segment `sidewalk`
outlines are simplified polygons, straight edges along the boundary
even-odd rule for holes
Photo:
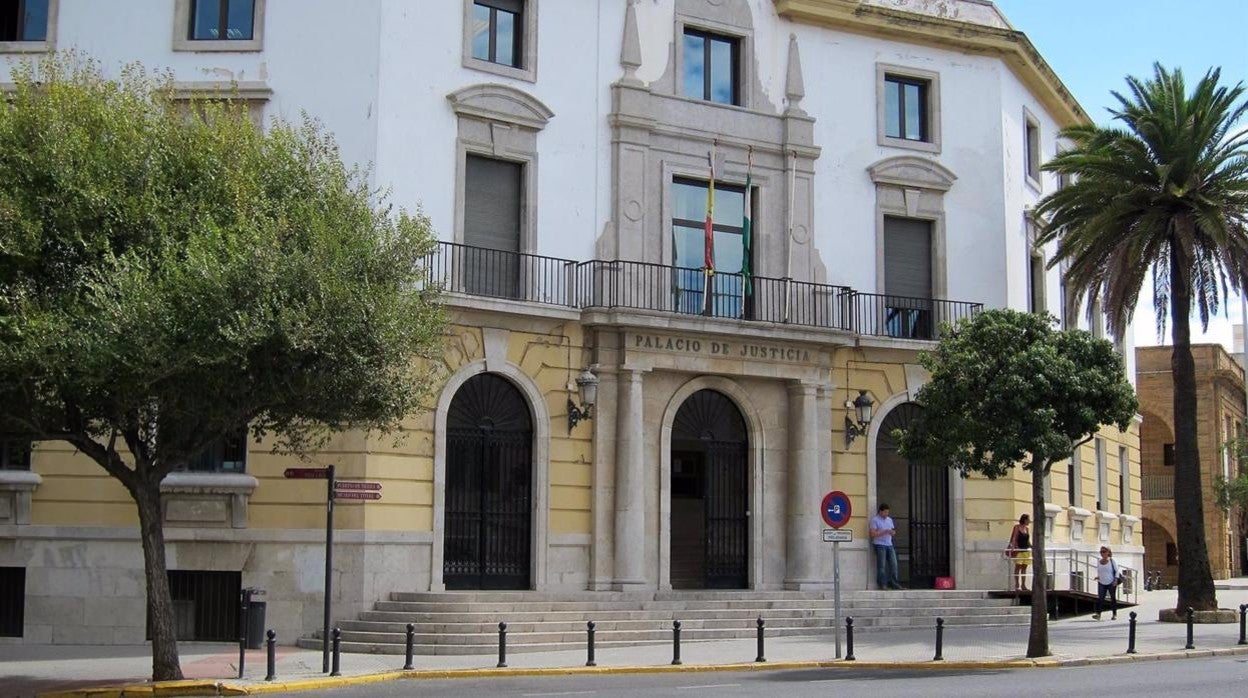
[[[150,673],[150,647],[0,645],[0,696],[21,696],[98,686],[142,683]],[[1127,614],[1124,610],[1117,621],[1092,621],[1088,616],[1050,623],[1050,640],[1054,660],[1066,663],[1127,659]],[[997,663],[1024,659],[1028,627],[979,627],[949,626],[944,630],[944,663]],[[237,682],[237,647],[223,644],[184,644],[180,646],[183,671],[188,679],[212,679],[255,689],[264,688],[265,658],[263,649],[247,652],[245,679]],[[860,633],[855,638],[856,664],[899,663],[931,665],[934,653],[935,628],[924,630]],[[1138,612],[1137,649],[1140,655],[1181,654],[1186,641],[1184,625],[1157,623],[1157,611],[1175,604],[1175,590],[1142,592]],[[707,665],[753,663],[757,652],[754,639],[683,643],[682,652],[683,667],[692,670]],[[767,638],[766,655],[769,664],[834,660],[833,634],[823,637]],[[628,667],[669,667],[672,659],[671,644],[597,650],[597,664],[606,670]],[[292,647],[278,647],[277,676],[280,683],[321,678],[321,653]],[[583,649],[553,652],[508,654],[508,666],[515,671],[583,667],[587,658]],[[413,663],[416,670],[436,671],[493,669],[498,661],[495,655],[416,656]],[[340,661],[344,678],[396,671],[402,667],[404,657],[392,655],[343,654]],[[1238,624],[1196,625],[1194,634],[1197,651],[1237,648]],[[1248,602],[1248,580],[1235,580],[1235,588],[1219,591],[1219,604],[1228,609]]]

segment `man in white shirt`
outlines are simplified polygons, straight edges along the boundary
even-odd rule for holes
[[[1110,598],[1111,604],[1111,620],[1116,620],[1117,605],[1116,600],[1116,592],[1120,577],[1120,572],[1112,558],[1112,551],[1107,547],[1103,546],[1100,550],[1100,558],[1097,564],[1098,598],[1096,603],[1095,612],[1092,616],[1093,620],[1100,620],[1103,603],[1107,594]]]
[[[871,518],[869,524],[869,532],[876,557],[877,565],[877,588],[882,589],[902,589],[899,578],[898,562],[893,542],[893,537],[895,533],[895,523],[891,516],[888,504],[880,502],[877,515]]]

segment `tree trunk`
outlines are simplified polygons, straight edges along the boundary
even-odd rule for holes
[[[1201,466],[1197,434],[1197,399],[1194,362],[1190,345],[1191,281],[1191,261],[1177,242],[1171,241],[1170,279],[1172,336],[1173,410],[1175,433],[1174,501],[1177,526],[1177,544],[1179,555],[1178,598],[1176,609],[1181,612],[1189,606],[1197,610],[1212,610],[1218,608],[1206,541]]]
[[[1032,543],[1033,571],[1030,626],[1027,651],[1027,658],[1036,658],[1050,655],[1048,626],[1047,583],[1047,562],[1045,556],[1045,524],[1046,518],[1044,488],[1044,480],[1049,466],[1033,456],[1032,465]]]
[[[166,567],[165,548],[159,479],[154,482],[149,478],[139,476],[133,495],[138,506],[141,542],[144,554],[147,597],[148,626],[152,645],[153,671],[152,677],[153,681],[178,680],[183,678],[179,661],[172,601]]]

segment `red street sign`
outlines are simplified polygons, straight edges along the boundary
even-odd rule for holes
[[[370,500],[380,500],[382,495],[378,492],[358,491],[335,491],[334,498],[339,499]]]
[[[284,477],[290,479],[328,479],[328,468],[289,468],[284,471]]]
[[[361,490],[380,491],[382,487],[380,483],[363,481],[349,481],[335,480],[335,486],[336,490]]]

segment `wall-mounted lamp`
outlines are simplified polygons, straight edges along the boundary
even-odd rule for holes
[[[857,398],[852,401],[847,401],[845,406],[854,410],[857,423],[847,415],[845,419],[845,440],[847,448],[858,437],[866,434],[872,418],[873,402],[865,390],[860,390]]]
[[[583,420],[592,419],[594,406],[596,402],[599,380],[590,367],[586,369],[577,377],[576,382],[582,407],[578,408],[576,404],[569,398],[567,407],[568,413],[569,431],[573,430],[577,423]]]

